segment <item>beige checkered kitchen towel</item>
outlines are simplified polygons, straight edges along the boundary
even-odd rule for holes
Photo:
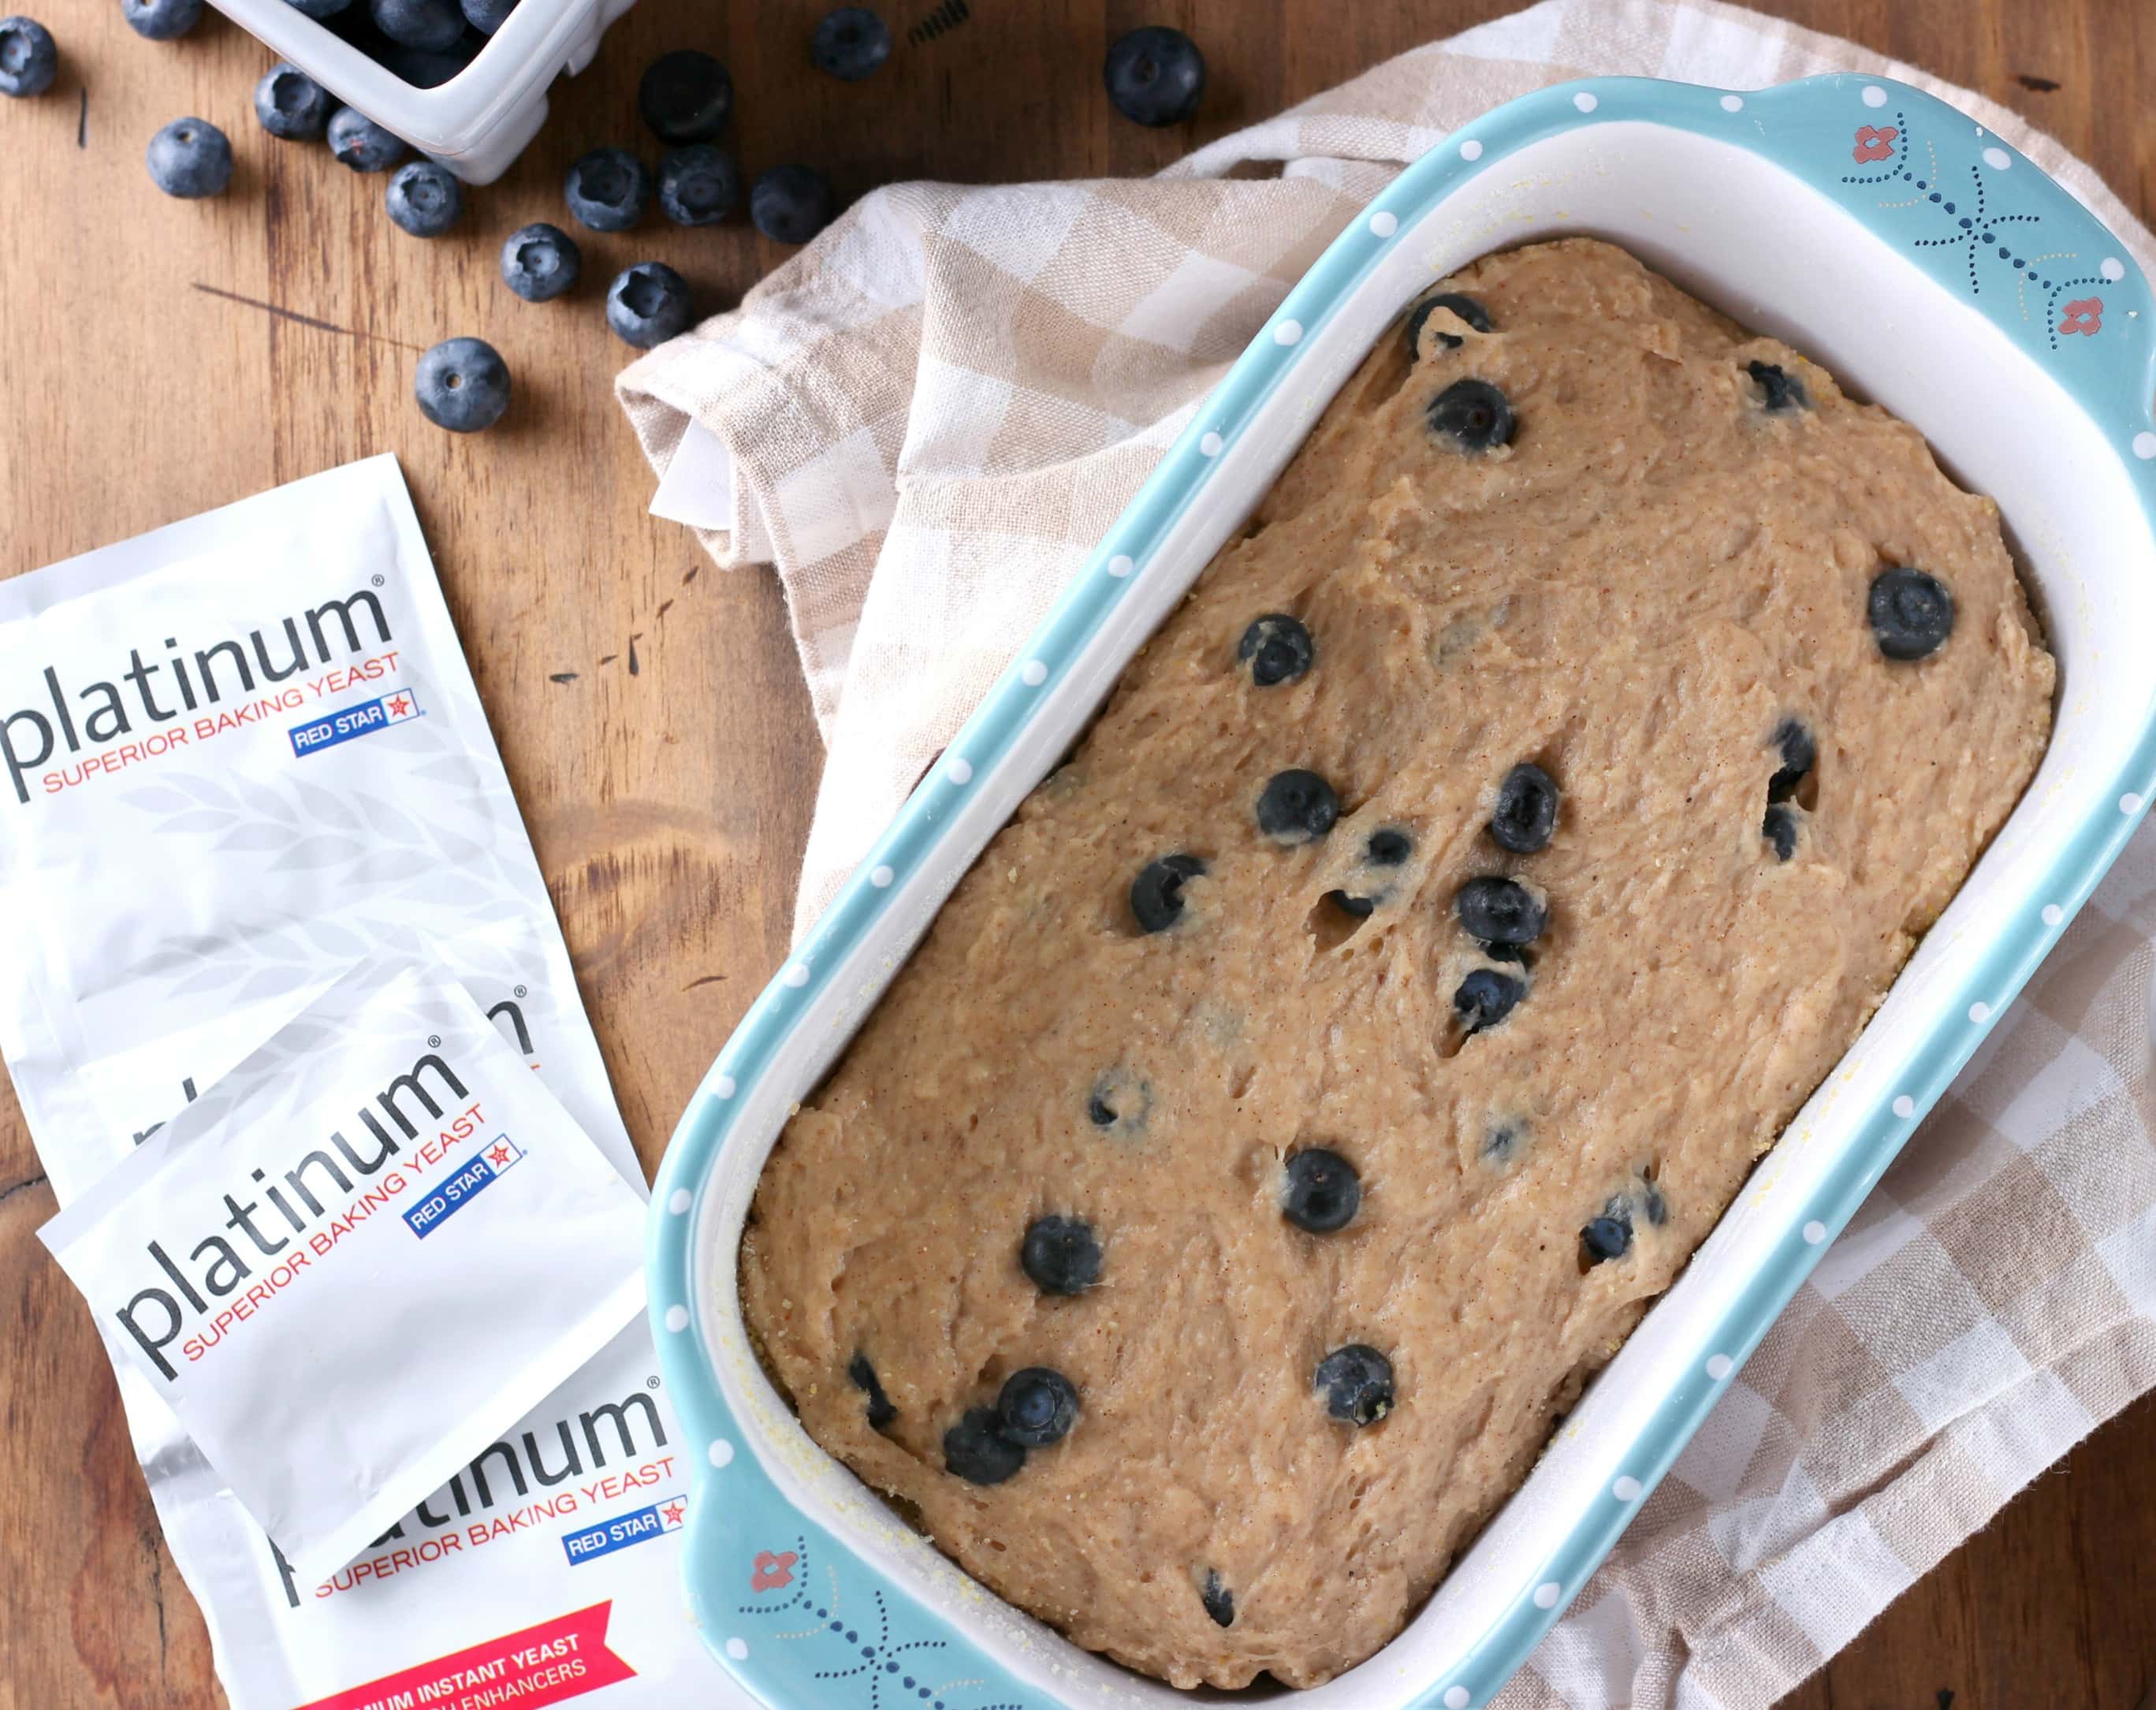
[[[1650,74],[1743,89],[1833,69],[1876,70],[1928,87],[2007,136],[2082,196],[2155,272],[2151,237],[2085,166],[1995,105],[1846,44],[1717,3],[1553,0],[1395,59],[1144,180],[980,188],[911,183],[873,193],[741,304],[629,367],[619,393],[654,466],[665,472],[693,419],[721,441],[734,465],[733,526],[700,533],[721,565],[776,564],[829,754],[801,886],[800,922],[812,921],[1221,373],[1321,249],[1401,167],[1487,107],[1549,82],[1588,74]],[[1764,1707],[1788,1691],[2092,1426],[2156,1383],[2156,1110],[2148,1021],[2156,907],[2156,823],[2140,837],[1745,1369],[1612,1557],[1499,1702],[1526,1707]],[[1228,176],[1246,162],[1279,163],[1278,177]]]

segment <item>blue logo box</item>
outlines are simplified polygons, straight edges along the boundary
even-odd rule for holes
[[[526,1155],[505,1135],[498,1135],[480,1155],[465,1165],[401,1214],[417,1236],[424,1239]]]
[[[639,1510],[563,1535],[562,1539],[570,1564],[578,1565],[681,1528],[686,1502],[677,1496]]]
[[[408,690],[400,690],[293,727],[289,732],[295,755],[303,757],[422,715],[415,697]]]

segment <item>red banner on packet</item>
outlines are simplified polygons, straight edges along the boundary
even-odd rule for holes
[[[508,1703],[529,1710],[563,1702],[634,1677],[636,1671],[605,1646],[612,1603],[610,1600],[405,1669],[300,1707],[298,1710],[489,1710]]]

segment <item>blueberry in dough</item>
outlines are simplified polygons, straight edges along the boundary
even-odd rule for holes
[[[1466,974],[1455,994],[1454,1007],[1470,1036],[1497,1024],[1509,1014],[1526,992],[1525,983],[1518,978],[1491,969],[1478,968]]]
[[[1183,911],[1184,905],[1181,893],[1184,881],[1205,874],[1208,865],[1202,858],[1185,854],[1170,854],[1147,865],[1133,881],[1129,896],[1132,913],[1142,930],[1147,934],[1161,932],[1173,925]]]
[[[1871,584],[1868,603],[1868,617],[1880,650],[1889,660],[1908,661],[1926,658],[1943,645],[1953,629],[1956,614],[1953,596],[1946,584],[1929,573],[1911,567],[1894,567],[1882,573]]]
[[[1004,1482],[1022,1470],[1027,1456],[1026,1447],[1007,1436],[997,1410],[981,1406],[968,1410],[958,1423],[946,1431],[943,1442],[947,1471],[974,1484],[990,1486]]]
[[[1481,945],[1482,953],[1492,961],[1526,967],[1532,967],[1532,957],[1524,946],[1490,942]]]
[[[1771,740],[1782,757],[1782,764],[1769,779],[1767,798],[1771,804],[1790,800],[1816,763],[1815,741],[1802,721],[1793,716],[1784,718],[1776,729]]]
[[[1522,854],[1537,853],[1549,843],[1558,815],[1560,793],[1555,782],[1540,766],[1524,762],[1512,767],[1502,782],[1488,828],[1492,839],[1508,851]]]
[[[1434,295],[1417,306],[1406,324],[1405,337],[1410,361],[1419,354],[1420,336],[1431,313],[1440,308],[1446,309],[1477,333],[1488,334],[1493,328],[1485,306],[1471,297],[1460,293],[1443,293]],[[1451,349],[1460,348],[1465,341],[1456,335],[1440,331],[1435,336],[1442,347]]]
[[[1787,373],[1781,367],[1754,360],[1747,364],[1747,372],[1761,390],[1763,410],[1772,414],[1809,408],[1809,396],[1799,377]]]
[[[1342,890],[1336,889],[1325,893],[1322,900],[1346,915],[1357,919],[1367,918],[1373,912],[1376,899],[1371,896],[1354,895]]]
[[[1312,1234],[1328,1234],[1343,1228],[1355,1218],[1363,1198],[1358,1172],[1348,1160],[1330,1149],[1314,1148],[1297,1151],[1287,1158],[1281,1209],[1288,1221]]]
[[[1393,1410],[1395,1396],[1393,1369],[1388,1358],[1371,1347],[1352,1343],[1327,1354],[1316,1369],[1312,1387],[1323,1394],[1331,1417],[1360,1428],[1380,1421]]]
[[[866,1419],[872,1429],[882,1431],[898,1418],[898,1410],[887,1397],[873,1365],[864,1352],[856,1351],[847,1369],[847,1377],[866,1397]]]
[[[1081,1219],[1051,1214],[1035,1220],[1027,1228],[1021,1244],[1021,1267],[1043,1293],[1060,1296],[1076,1296],[1099,1281],[1102,1266],[1102,1250],[1091,1226]]]
[[[1580,1230],[1582,1246],[1590,1265],[1624,1256],[1630,1250],[1633,1238],[1633,1229],[1628,1202],[1620,1198],[1611,1199],[1603,1214],[1592,1219]]]
[[[1151,1112],[1152,1093],[1148,1082],[1127,1070],[1117,1067],[1103,1072],[1095,1081],[1087,1097],[1088,1120],[1100,1128],[1134,1134],[1142,1131]]]
[[[1327,834],[1338,817],[1338,796],[1323,778],[1306,769],[1293,769],[1279,773],[1268,782],[1258,801],[1255,814],[1260,829],[1275,841],[1292,847]]]
[[[1296,681],[1306,674],[1314,661],[1314,644],[1306,626],[1290,614],[1276,613],[1262,615],[1250,624],[1238,644],[1237,660],[1250,666],[1253,682],[1260,688]]]
[[[1659,1227],[1666,1221],[1666,1205],[1657,1187],[1650,1181],[1645,1184],[1640,1195],[1641,1209],[1649,1224]]]
[[[1767,809],[1763,822],[1762,834],[1774,848],[1778,860],[1786,862],[1793,858],[1799,839],[1799,822],[1795,810],[1787,804],[1778,803]]]
[[[996,1406],[1004,1437],[1027,1448],[1046,1447],[1060,1441],[1070,1431],[1079,1412],[1079,1398],[1075,1387],[1060,1373],[1045,1367],[1029,1367],[1015,1373],[1002,1387]]]
[[[1430,426],[1435,432],[1455,441],[1463,451],[1477,454],[1508,443],[1513,433],[1514,416],[1506,394],[1496,386],[1481,379],[1466,378],[1450,384],[1430,405],[1427,414]]]
[[[1233,1594],[1222,1582],[1217,1571],[1209,1568],[1201,1594],[1201,1600],[1206,1614],[1219,1625],[1224,1628],[1232,1625],[1235,1615]]]
[[[1395,866],[1404,863],[1412,851],[1412,839],[1406,831],[1387,827],[1373,833],[1366,844],[1365,859],[1373,865]]]
[[[1545,906],[1515,880],[1484,876],[1468,881],[1456,895],[1455,909],[1460,925],[1471,936],[1487,944],[1518,946],[1531,943],[1541,936],[1546,924]]]

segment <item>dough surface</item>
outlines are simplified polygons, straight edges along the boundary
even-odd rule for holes
[[[1090,736],[997,837],[766,1167],[741,1260],[747,1324],[808,1431],[992,1589],[1087,1646],[1179,1685],[1317,1684],[1369,1656],[1399,1630],[1536,1460],[1556,1420],[1684,1264],[1802,1101],[1840,1057],[2032,776],[2049,733],[2054,672],[1987,501],[1956,489],[1917,434],[1776,341],[1753,337],[1609,245],[1573,239],[1487,257],[1435,289],[1474,298],[1492,330],[1434,311],[1413,357],[1396,326],[1350,380],[1256,516],[1132,665]],[[1000,1484],[947,1472],[944,1434],[1029,1366],[1065,1374],[1081,1398],[1075,1426]],[[1952,590],[1952,633],[1928,658],[1887,659],[1867,615],[1872,582],[1892,566],[1922,566]],[[1464,882],[1511,876],[1548,910],[1525,963],[1488,955],[1455,917]],[[1322,1147],[1353,1165],[1363,1198],[1344,1229],[1313,1235],[1283,1216],[1287,1158]],[[1098,1283],[1070,1297],[1042,1292],[1019,1264],[1024,1232],[1051,1214],[1090,1225],[1103,1258]],[[1332,1417],[1313,1375],[1327,1353],[1353,1343],[1378,1349],[1394,1374],[1390,1412],[1360,1429]],[[1522,761],[1543,768],[1562,793],[1554,833],[1537,852],[1508,853],[1488,830],[1500,783]],[[1426,419],[1436,395],[1465,377],[1500,388],[1517,421],[1509,445],[1466,452]],[[1291,768],[1317,772],[1339,799],[1329,833],[1284,847],[1255,818],[1267,780]],[[1302,674],[1260,686],[1238,649],[1255,619],[1279,613],[1306,626],[1314,657]],[[1164,930],[1139,929],[1132,881],[1167,854],[1201,857]],[[1504,1019],[1469,1035],[1455,996],[1476,969],[1525,984]],[[1809,773],[1775,786],[1794,843],[1780,860],[1766,814],[1793,720],[1817,750]],[[1625,1250],[1594,1261],[1595,1220],[1627,1223]],[[871,1369],[893,1416],[879,1430],[853,1368]],[[1809,397],[1771,410],[1768,363]],[[1372,859],[1379,831],[1407,834],[1404,860]]]

